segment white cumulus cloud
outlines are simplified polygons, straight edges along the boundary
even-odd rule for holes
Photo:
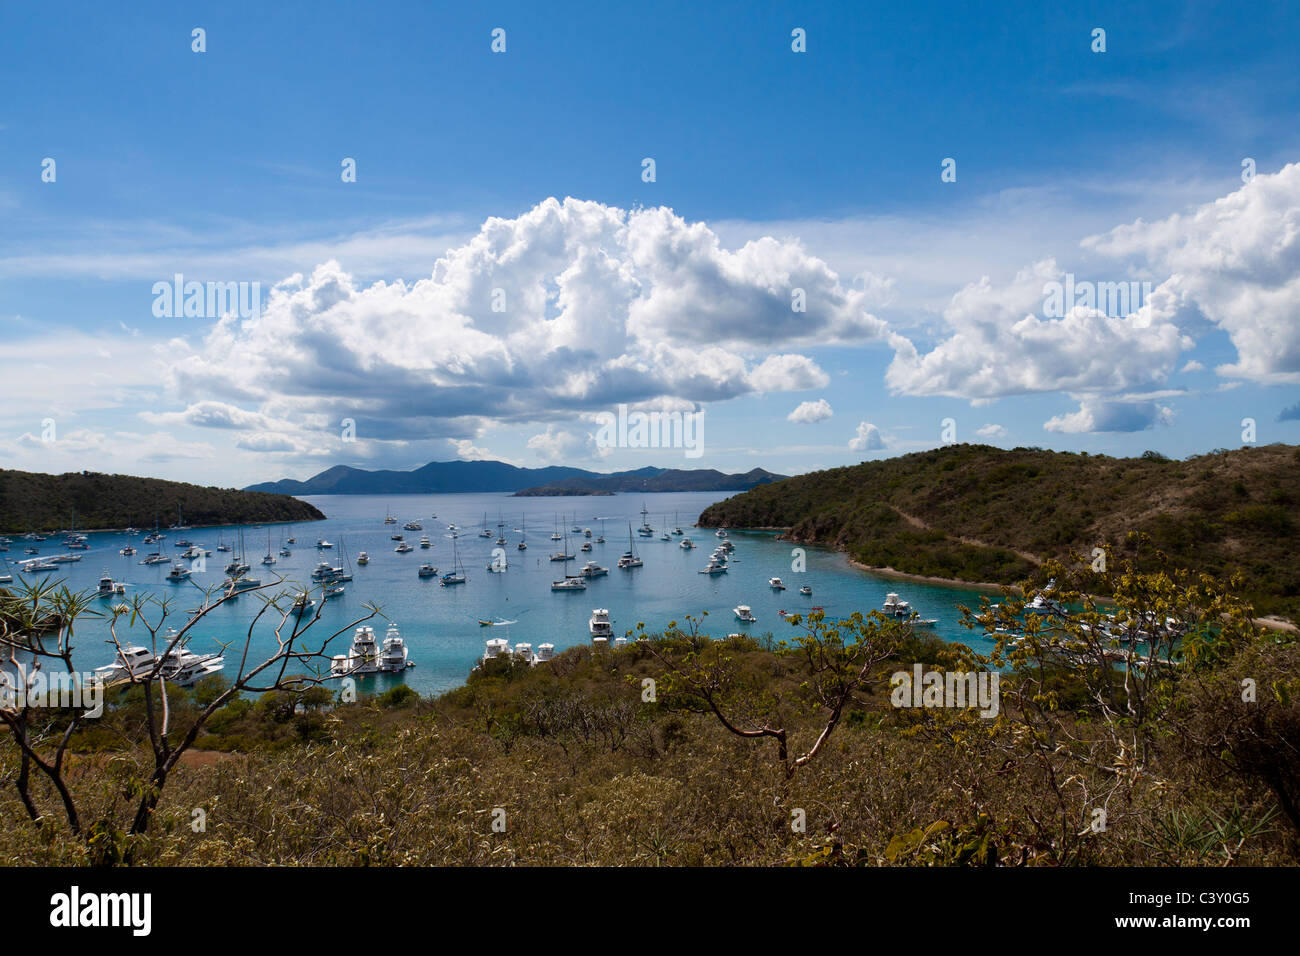
[[[1021,271],[1010,284],[998,287],[985,278],[960,290],[942,314],[950,335],[924,355],[905,336],[889,336],[896,353],[885,375],[892,392],[911,395],[943,395],[979,402],[1007,396],[1058,391],[1123,391],[1162,383],[1174,367],[1179,352],[1193,344],[1173,320],[1183,307],[1176,295],[1153,293],[1139,309],[1124,317],[1077,305],[1059,319],[1042,317],[1045,284],[1063,279],[1063,273],[1050,258]]]
[[[1182,214],[1151,222],[1140,220],[1083,241],[1085,247],[1113,257],[1133,257],[1167,278],[1161,287],[1190,303],[1228,335],[1237,351],[1237,361],[1217,368],[1221,375],[1272,384],[1300,383],[1300,227],[1300,164],[1290,164],[1275,174],[1261,174],[1231,194]]]
[[[488,450],[475,446],[471,439],[447,439],[454,448],[458,459],[470,461],[477,460],[493,460],[494,456]]]
[[[608,408],[620,402],[708,402],[754,393],[822,387],[829,378],[799,347],[879,339],[885,324],[865,312],[866,291],[843,286],[834,271],[795,242],[763,237],[728,251],[705,223],[689,223],[666,208],[626,210],[572,198],[547,200],[515,219],[489,218],[474,237],[436,261],[425,279],[361,285],[333,261],[275,284],[258,318],[222,318],[198,345],[176,344],[169,380],[173,393],[194,403],[184,415],[220,427],[257,427],[227,411],[234,406],[301,422],[355,419],[358,431],[377,441],[413,437],[465,440],[490,423],[540,422]],[[805,289],[806,312],[791,310],[792,289]]]
[[[885,444],[879,429],[873,424],[866,422],[861,422],[857,427],[856,436],[848,442],[848,446],[852,451],[868,451],[884,449]]]
[[[1084,398],[1077,411],[1054,417],[1042,425],[1047,431],[1067,434],[1105,432],[1135,432],[1150,429],[1158,424],[1167,425],[1172,423],[1174,415],[1171,408],[1148,401],[1111,401],[1094,398]]]
[[[549,424],[544,432],[533,436],[527,442],[527,448],[535,454],[543,463],[554,464],[565,463],[576,459],[596,457],[595,438],[590,433],[580,435]]]
[[[789,421],[802,424],[809,424],[832,418],[833,410],[828,402],[823,398],[816,401],[806,401],[797,406],[787,417]]]

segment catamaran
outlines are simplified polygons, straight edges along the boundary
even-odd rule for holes
[[[250,567],[244,559],[245,549],[242,530],[239,534],[239,550],[238,555],[232,555],[232,559],[225,569],[225,573],[232,578],[237,578],[242,575],[248,573]]]
[[[642,524],[637,532],[641,537],[653,537],[654,529],[648,523],[648,512],[643,501],[643,507],[640,513],[643,518]]]
[[[482,538],[491,538],[492,534],[488,527],[487,515],[485,511],[483,519],[483,525],[482,529],[479,533],[478,536]]]
[[[643,566],[643,562],[637,554],[634,546],[631,526],[629,522],[629,550],[622,555],[617,562],[617,566],[622,569],[629,569]]]

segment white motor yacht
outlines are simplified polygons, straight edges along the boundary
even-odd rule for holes
[[[334,656],[331,663],[331,676],[337,677],[354,676],[362,676],[377,673],[379,669],[380,650],[377,645],[373,628],[367,625],[362,625],[356,628],[352,644],[347,653]]]
[[[130,644],[121,646],[116,655],[114,663],[93,670],[94,679],[104,683],[111,683],[133,677],[138,678],[147,675],[152,669],[156,659],[153,653],[145,647]]]
[[[593,609],[589,624],[589,631],[592,637],[600,637],[609,638],[613,636],[613,629],[608,609]]]
[[[390,673],[398,673],[413,665],[409,660],[409,653],[400,632],[395,624],[390,624],[383,642],[381,654],[379,660],[379,668],[381,672]]]
[[[115,582],[106,569],[99,581],[97,591],[97,595],[102,598],[106,598],[118,595],[124,595],[126,588],[125,583]]]
[[[185,647],[177,647],[164,654],[159,673],[160,677],[175,684],[186,687],[191,686],[204,678],[220,672],[224,667],[224,658],[220,653],[206,654],[198,654]]]

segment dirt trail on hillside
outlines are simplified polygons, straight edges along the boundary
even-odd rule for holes
[[[995,547],[1001,547],[970,538],[952,535],[941,529],[934,529],[921,519],[903,512],[895,506],[889,505],[895,512],[912,526],[925,530],[939,530],[943,533],[967,545],[984,548]],[[1026,560],[1036,565],[1042,565],[1044,559],[1033,554],[1015,549],[1006,549],[1011,551]]]

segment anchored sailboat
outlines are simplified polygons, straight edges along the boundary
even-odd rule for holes
[[[617,566],[622,569],[627,569],[643,566],[643,562],[636,552],[630,522],[628,526],[629,534],[629,550],[622,555],[617,562]]]
[[[440,586],[446,586],[456,585],[466,583],[467,579],[458,552],[458,546],[455,539],[453,539],[453,547],[454,557],[453,570],[443,575],[440,580]]]

